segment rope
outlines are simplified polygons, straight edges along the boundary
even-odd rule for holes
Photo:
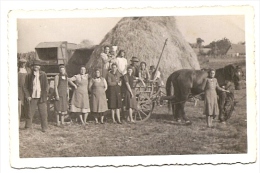
[[[189,99],[193,98],[200,99],[196,97],[199,96],[203,94],[204,94],[204,92],[200,92],[202,93],[192,96],[188,96],[188,99],[181,101],[172,103],[172,104],[176,104],[183,103],[189,100]]]

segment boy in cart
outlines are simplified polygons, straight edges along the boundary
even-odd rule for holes
[[[156,71],[156,69],[154,65],[150,66],[150,82],[151,82],[155,83],[157,88],[158,88],[157,91],[159,98],[161,95],[161,91],[162,93],[161,89],[164,85],[164,83],[162,77],[163,76],[161,72],[160,71],[159,72],[160,68]],[[162,104],[162,100],[159,104],[159,102],[157,103],[160,107]]]

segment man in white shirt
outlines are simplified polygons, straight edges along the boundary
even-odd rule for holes
[[[26,78],[25,79],[24,89],[25,97],[27,100],[29,104],[29,113],[26,118],[26,121],[25,128],[31,128],[34,114],[35,114],[35,108],[38,106],[41,122],[42,131],[45,132],[47,129],[47,116],[48,118],[47,109],[47,97],[49,85],[48,87],[48,81],[46,73],[42,71],[40,71],[40,62],[36,60],[33,64],[33,69],[32,73],[27,74]]]

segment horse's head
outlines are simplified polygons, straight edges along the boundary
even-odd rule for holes
[[[237,90],[241,89],[241,82],[244,75],[242,68],[240,66],[236,66],[235,70],[234,79],[235,89]]]
[[[243,75],[244,75],[243,72],[242,68],[239,66],[229,65],[224,67],[224,72],[226,80],[230,80],[230,81],[234,82],[235,86],[236,91],[237,90],[241,89],[241,83]]]

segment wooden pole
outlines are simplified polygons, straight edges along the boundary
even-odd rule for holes
[[[155,76],[156,72],[157,73],[159,66],[162,56],[164,49],[167,44],[168,39],[168,37],[165,41],[163,48],[158,61],[154,74],[154,78]]]

